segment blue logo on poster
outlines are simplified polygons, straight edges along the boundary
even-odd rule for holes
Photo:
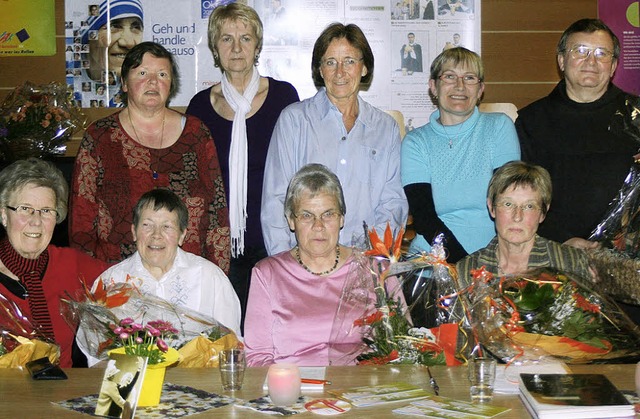
[[[209,16],[213,11],[216,7],[228,4],[234,2],[234,0],[201,0],[201,19],[208,19]]]

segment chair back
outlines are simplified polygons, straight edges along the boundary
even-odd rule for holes
[[[400,111],[396,110],[385,110],[386,113],[393,117],[396,121],[399,127],[400,135],[401,139],[405,137],[406,132],[405,127],[403,114]]]
[[[500,112],[504,113],[508,116],[515,122],[518,115],[518,111],[516,106],[511,103],[481,103],[479,106],[479,111],[488,113],[495,112]]]

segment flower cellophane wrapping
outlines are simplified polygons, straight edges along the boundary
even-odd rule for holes
[[[105,360],[109,350],[118,346],[117,339],[114,339],[113,326],[118,324],[122,319],[129,318],[141,323],[151,320],[169,321],[178,332],[175,338],[168,342],[170,347],[177,349],[181,356],[179,367],[216,367],[218,363],[218,354],[221,350],[233,348],[241,344],[234,332],[213,318],[186,307],[173,304],[157,296],[141,294],[133,281],[119,282],[104,281],[100,278],[94,293],[87,290],[63,300],[62,309],[65,318],[71,327],[78,327],[76,338],[78,345],[85,353],[98,360]]]
[[[23,367],[27,362],[44,357],[48,357],[53,364],[57,364],[60,356],[60,350],[58,345],[50,339],[46,337],[32,321],[26,317],[15,303],[1,294],[0,295],[0,368],[10,368]]]
[[[54,82],[43,85],[35,85],[29,82],[25,82],[13,90],[6,98],[0,107],[0,159],[7,161],[13,161],[30,157],[42,158],[54,155],[63,155],[66,150],[66,143],[71,137],[74,131],[84,127],[87,119],[73,98],[73,91],[65,84]]]
[[[605,216],[592,232],[589,239],[601,243],[603,247],[587,251],[592,266],[597,274],[595,287],[600,292],[622,302],[639,305],[640,299],[640,151],[634,161],[620,189],[612,200]],[[640,98],[628,94],[623,107],[613,116],[610,126],[610,130],[620,136],[635,140],[640,149]]]
[[[475,340],[485,350],[505,363],[556,360],[568,363],[625,363],[640,360],[640,336],[635,326],[615,302],[593,290],[591,283],[575,275],[550,268],[538,268],[523,275],[495,278],[482,267],[472,272],[471,284],[459,292],[459,296],[467,302],[470,327]]]
[[[407,258],[400,255],[400,242],[403,232],[399,232],[394,239],[388,226],[383,240],[373,230],[370,234],[372,249],[364,251],[356,251],[343,290],[331,333],[329,358],[331,365],[401,363],[431,365],[442,364],[456,365],[461,362],[456,358],[458,325],[450,315],[450,309],[439,314],[439,323],[427,327],[413,323],[412,311],[424,310],[422,298],[413,298],[409,303],[405,297],[407,290],[415,289],[418,294],[424,292],[424,282],[440,283],[440,289],[455,290],[451,274],[453,267],[437,254],[438,246],[431,253],[417,255]]]

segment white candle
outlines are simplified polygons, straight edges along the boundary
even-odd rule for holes
[[[267,375],[267,380],[269,395],[274,405],[279,406],[286,406],[291,405],[300,397],[301,381],[300,372],[298,366],[293,364],[274,364],[269,367]]]

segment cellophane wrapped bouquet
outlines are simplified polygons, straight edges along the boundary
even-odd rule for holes
[[[370,249],[365,251],[355,251],[353,262],[344,287],[332,330],[330,352],[330,361],[332,365],[397,363],[431,365],[455,365],[461,363],[457,356],[458,323],[447,313],[437,327],[414,327],[411,312],[425,300],[420,298],[407,302],[404,291],[412,295],[410,290],[414,288],[424,293],[423,282],[440,283],[440,289],[447,293],[454,289],[452,276],[456,271],[437,250],[443,247],[434,246],[434,252],[403,259],[401,253],[402,229],[395,238],[388,225],[384,237],[380,238],[374,228],[369,233]],[[453,304],[456,295],[450,295],[446,304]]]
[[[575,275],[549,268],[540,268],[519,276],[507,276],[496,278],[482,267],[472,272],[471,284],[459,292],[459,297],[465,301],[474,341],[494,356],[507,363],[538,361],[545,359],[554,359],[569,363],[614,362],[633,362],[640,356],[640,336],[635,326],[613,301],[594,291],[590,283]]]
[[[86,118],[73,99],[73,92],[64,84],[55,82],[44,85],[36,85],[26,82],[13,90],[6,98],[0,107],[0,159],[7,161],[13,161],[30,157],[36,157],[41,158],[52,155],[63,155],[66,150],[66,144],[75,130],[84,127]]]
[[[44,357],[48,357],[53,364],[57,364],[60,356],[60,351],[57,344],[44,336],[34,324],[23,314],[18,306],[13,302],[0,294],[0,368],[8,368],[23,367],[27,362]]]
[[[218,367],[218,352],[241,345],[234,332],[212,318],[185,307],[178,306],[156,296],[141,294],[135,284],[135,278],[130,277],[124,282],[104,281],[100,278],[93,292],[87,288],[81,293],[63,300],[62,310],[65,318],[71,327],[78,328],[77,339],[79,347],[95,361],[107,359],[108,351],[123,346],[123,341],[116,332],[123,321],[141,324],[160,321],[171,325],[176,333],[168,344],[180,353],[179,367]]]
[[[631,304],[640,305],[640,153],[639,151],[621,188],[609,206],[608,212],[592,233],[589,239],[602,243],[602,248],[587,251],[591,263],[597,274],[596,288],[602,293],[610,296],[616,300]],[[640,149],[640,98],[629,95],[626,100],[624,108],[615,114],[610,125],[610,130],[628,138],[634,139]]]

